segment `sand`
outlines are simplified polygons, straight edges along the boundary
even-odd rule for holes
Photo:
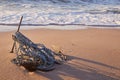
[[[56,69],[52,71],[46,72],[38,71],[31,73],[29,73],[24,69],[20,67],[15,65],[16,64],[11,63],[11,58],[12,60],[15,56],[15,54],[13,53],[9,53],[11,49],[13,42],[11,35],[14,34],[15,31],[9,32],[0,32],[0,80],[120,80],[120,30],[114,29],[94,29],[74,30],[68,30],[70,31],[64,30],[51,30],[42,29],[38,30],[34,30],[22,31],[21,32],[34,42],[37,43],[42,43],[51,49],[51,48],[53,45],[59,47],[62,51],[64,54],[68,55],[69,60],[63,64],[61,65],[55,65]]]

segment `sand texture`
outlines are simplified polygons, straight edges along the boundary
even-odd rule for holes
[[[51,46],[56,46],[60,48],[64,54],[68,55],[68,61],[61,65],[55,65],[56,69],[52,71],[47,72],[37,71],[33,73],[28,73],[27,71],[20,67],[15,65],[16,64],[11,63],[11,58],[12,60],[15,56],[15,54],[9,53],[11,49],[13,42],[11,35],[14,34],[15,31],[9,32],[0,32],[0,80],[120,80],[120,30],[110,29],[94,29],[74,30],[68,30],[70,31],[62,30],[49,30],[41,29],[39,30],[35,30],[21,31],[22,33],[34,42],[37,43],[43,43],[47,47],[51,49],[53,47]]]

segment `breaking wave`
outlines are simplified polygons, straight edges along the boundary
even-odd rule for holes
[[[0,0],[0,24],[14,24],[18,23],[21,16],[24,16],[23,23],[24,24],[40,24],[44,25],[48,24],[59,25],[96,25],[108,25],[119,26],[120,24],[120,0]]]

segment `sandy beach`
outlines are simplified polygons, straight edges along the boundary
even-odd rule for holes
[[[47,72],[37,71],[31,74],[30,75],[27,71],[20,67],[15,65],[16,64],[11,63],[11,61],[15,56],[15,54],[13,53],[9,53],[11,49],[13,42],[11,35],[14,34],[15,31],[9,32],[0,32],[0,80],[120,80],[120,30],[118,29],[93,29],[73,30],[51,30],[43,29],[39,29],[37,30],[22,30],[21,32],[35,43],[42,43],[47,47],[51,49],[52,49],[53,44],[54,45],[60,48],[64,54],[68,55],[68,61],[61,65],[55,65],[56,69],[52,71]]]

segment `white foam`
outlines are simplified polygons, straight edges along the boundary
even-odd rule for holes
[[[21,16],[24,16],[22,24],[52,24],[50,23],[58,24],[76,24],[93,25],[113,25],[117,26],[120,25],[120,5],[116,5],[120,2],[119,0],[112,1],[114,0],[86,0],[86,2],[82,0],[65,0],[68,1],[63,3],[63,2],[59,0],[51,0],[57,3],[54,3],[48,0],[45,1],[41,0],[36,1],[28,0],[11,1],[7,0],[4,1],[2,0],[0,4],[0,23],[5,24],[14,24],[19,23],[19,20]],[[64,25],[64,27],[60,26],[53,26],[55,27],[50,26],[44,27],[47,28],[52,28],[61,29],[60,27],[66,29]],[[5,28],[0,28],[4,30],[3,31],[8,29],[9,31],[8,27],[3,27]],[[34,27],[30,26],[29,28],[36,28],[34,25]],[[76,29],[76,27],[72,27],[71,29]],[[104,5],[104,3],[107,3],[107,5]],[[9,26],[10,27],[14,29],[13,27]],[[68,27],[67,29],[69,29]],[[90,2],[92,3],[89,3]]]

